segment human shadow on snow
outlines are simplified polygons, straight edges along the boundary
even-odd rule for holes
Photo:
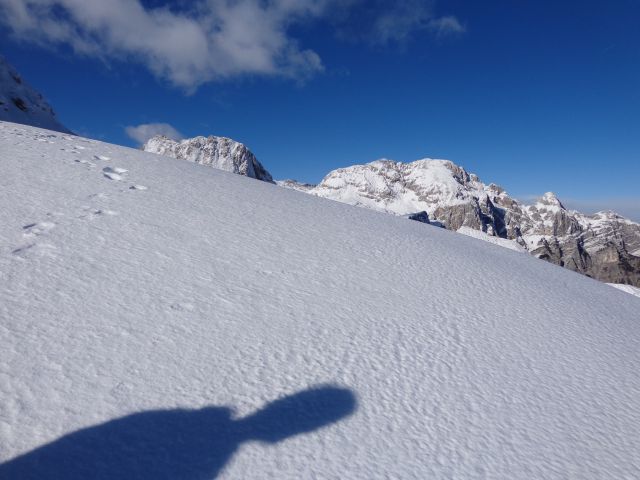
[[[65,480],[107,479],[168,480],[202,480],[216,477],[244,441],[275,443],[296,435],[307,433],[340,420],[354,412],[356,408],[356,398],[350,390],[332,386],[318,386],[271,402],[262,409],[246,417],[234,419],[230,408],[213,406],[192,410],[186,409],[156,410],[137,413],[76,431],[0,465],[0,480],[60,479]]]

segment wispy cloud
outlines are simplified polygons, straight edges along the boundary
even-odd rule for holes
[[[174,140],[182,140],[184,137],[179,131],[169,124],[165,123],[149,123],[147,124],[141,124],[137,126],[129,126],[124,129],[127,135],[141,145],[147,141],[147,140],[156,135],[163,135]]]
[[[448,16],[430,19],[427,24],[428,28],[432,31],[439,37],[444,37],[450,35],[462,34],[466,31],[466,27],[454,16]]]
[[[333,19],[338,29],[339,35],[351,40],[361,41],[374,45],[402,44],[408,42],[413,36],[422,31],[428,31],[438,37],[464,33],[466,29],[456,17],[451,15],[439,16],[435,14],[433,1],[425,0],[398,0],[391,2],[384,0],[345,0],[340,2],[333,14]]]
[[[257,75],[287,77],[297,81],[306,79],[324,70],[323,61],[315,51],[305,48],[290,33],[291,27],[297,24],[322,19],[330,21],[339,29],[348,30],[372,44],[384,44],[404,41],[420,29],[430,31],[437,36],[465,31],[463,25],[453,16],[435,17],[429,0],[399,0],[395,2],[372,0],[197,0],[190,2],[173,2],[169,7],[147,8],[138,0],[1,0],[0,5],[0,21],[17,39],[48,46],[69,45],[76,53],[108,60],[112,59],[133,60],[143,64],[157,76],[189,91],[206,82],[244,75]]]
[[[577,210],[589,214],[594,213],[598,211],[611,210],[636,222],[640,222],[640,197],[635,198],[631,197],[627,198],[606,198],[589,200],[571,199],[563,200],[563,204],[568,208]]]

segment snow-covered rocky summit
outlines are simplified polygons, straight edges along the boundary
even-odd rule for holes
[[[28,85],[15,69],[0,54],[0,120],[35,126],[65,133],[72,133],[59,122],[54,111],[41,94]]]
[[[0,206],[0,479],[51,479],[190,478],[492,479],[637,478],[640,461],[640,299],[598,282],[524,255],[402,218],[330,201],[198,165],[114,145],[0,121],[1,184]]]
[[[286,187],[299,189],[318,196],[398,215],[405,215],[426,210],[430,219],[449,229],[469,234],[471,230],[483,231],[487,236],[514,242],[513,248],[526,250],[538,257],[606,282],[628,284],[640,286],[640,225],[610,212],[601,212],[591,216],[568,210],[552,192],[547,193],[533,205],[525,205],[514,199],[499,185],[482,183],[477,176],[448,160],[424,159],[409,163],[381,160],[331,171],[318,186],[301,188],[292,182],[280,184]],[[495,242],[506,246],[504,241]]]
[[[211,136],[206,137],[200,136],[179,141],[175,141],[162,135],[151,137],[143,146],[144,151],[172,157],[205,165],[270,183],[274,183],[272,176],[262,165],[251,151],[243,144],[225,137]]]

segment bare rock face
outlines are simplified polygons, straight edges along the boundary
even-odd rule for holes
[[[510,197],[504,189],[494,184],[486,185],[475,175],[447,160],[422,159],[408,164],[382,159],[365,165],[357,165],[332,171],[317,186],[303,190],[315,195],[390,213],[407,216],[424,211],[432,224],[440,224],[451,230],[470,228],[491,236],[512,241],[535,256],[550,262],[605,282],[640,286],[640,225],[611,212],[600,212],[591,216],[568,210],[552,192],[546,193],[534,205],[526,205]]]
[[[305,183],[301,183],[295,180],[291,179],[287,179],[281,180],[276,181],[276,184],[282,187],[300,191],[307,193],[311,190],[316,187],[316,185]]]
[[[54,111],[39,92],[32,88],[4,58],[0,55],[0,120],[28,125],[66,133],[72,133],[59,122]]]
[[[143,150],[149,152],[189,161],[209,166],[274,184],[273,178],[246,146],[229,138],[213,136],[206,137],[200,136],[180,141],[174,141],[161,134],[148,140],[143,146]]]

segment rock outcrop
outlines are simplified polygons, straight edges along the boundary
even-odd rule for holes
[[[143,150],[149,152],[189,161],[209,166],[270,183],[274,183],[272,176],[260,163],[252,152],[244,145],[229,138],[213,136],[206,137],[200,136],[179,141],[172,140],[165,136],[159,135],[151,138],[143,146]]]

